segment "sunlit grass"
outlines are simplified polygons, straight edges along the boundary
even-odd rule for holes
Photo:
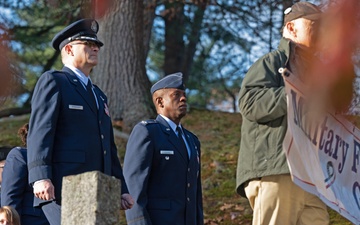
[[[205,225],[231,225],[236,224],[241,225],[247,225],[251,224],[252,212],[246,199],[240,197],[235,191],[237,156],[240,144],[241,120],[240,114],[236,114],[217,112],[213,112],[205,110],[192,109],[182,122],[185,127],[197,135],[201,142],[201,147],[203,198],[205,221]],[[0,146],[11,146],[20,145],[21,141],[17,136],[17,131],[28,119],[28,115],[19,119],[4,119],[0,120]],[[329,209],[331,221],[330,225],[348,225],[352,224],[345,219],[333,210]],[[126,139],[116,138],[116,143],[119,151],[119,155],[122,163],[125,152]],[[120,224],[126,224],[124,212],[121,211],[122,219]],[[356,118],[353,119],[355,123]]]

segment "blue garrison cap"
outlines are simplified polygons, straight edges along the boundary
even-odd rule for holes
[[[181,72],[179,72],[177,73],[171,74],[166,76],[154,84],[151,88],[151,94],[154,94],[154,92],[160,89],[169,88],[174,88],[178,89],[185,90],[185,86],[183,82],[183,76]]]
[[[75,40],[81,40],[92,41],[96,43],[101,47],[103,43],[97,39],[97,33],[99,29],[99,25],[97,21],[93,19],[81,19],[71,24],[63,29],[63,30],[56,34],[52,41],[52,47],[56,50],[60,50],[67,44]]]

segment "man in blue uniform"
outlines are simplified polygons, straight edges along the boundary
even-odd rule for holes
[[[131,194],[133,196],[135,203],[133,208],[125,212],[128,224],[135,225],[203,225],[202,193],[200,167],[200,143],[197,137],[181,125],[180,121],[186,115],[187,109],[185,90],[181,73],[176,73],[165,77],[153,85],[151,89],[152,96],[158,115],[155,120],[142,121],[135,126],[129,138],[126,150],[124,162],[124,175],[128,185],[132,187]]]
[[[32,108],[28,138],[28,159],[29,183],[33,185],[35,198],[34,205],[41,207],[50,223],[56,225],[60,224],[61,212],[61,197],[62,177],[92,171],[99,171],[122,180],[122,195],[121,205],[123,209],[131,208],[133,201],[129,193],[123,175],[114,140],[112,124],[107,104],[107,96],[96,86],[92,85],[89,75],[92,69],[98,62],[98,53],[103,43],[97,39],[98,23],[92,19],[83,19],[73,23],[58,33],[52,40],[52,45],[54,49],[61,51],[61,56],[64,66],[61,71],[46,71],[39,79],[35,87],[32,100]]]

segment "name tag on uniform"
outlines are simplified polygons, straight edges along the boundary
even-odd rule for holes
[[[83,106],[81,105],[69,105],[69,109],[79,110],[83,110]]]
[[[174,151],[170,150],[160,150],[160,154],[169,155],[173,155],[174,153]]]

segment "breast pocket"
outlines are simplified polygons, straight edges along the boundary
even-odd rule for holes
[[[173,150],[160,150],[160,158],[163,160],[168,161],[172,159],[175,155],[175,151]]]

